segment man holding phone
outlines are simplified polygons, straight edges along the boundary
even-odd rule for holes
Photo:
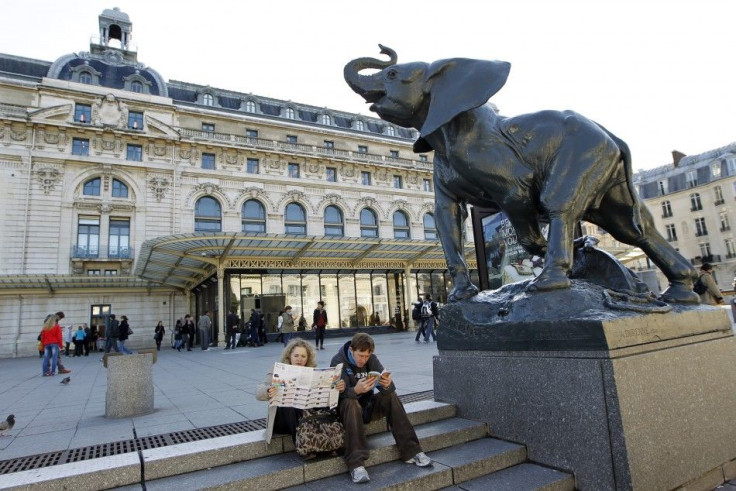
[[[431,465],[433,461],[423,453],[417,436],[396,393],[390,372],[386,371],[374,353],[375,345],[371,336],[365,333],[356,333],[331,360],[331,367],[343,363],[342,375],[346,388],[340,395],[338,410],[345,428],[345,461],[354,483],[367,483],[370,479],[363,462],[370,456],[366,440],[364,425],[385,416],[400,452],[400,458],[407,463],[423,467]]]

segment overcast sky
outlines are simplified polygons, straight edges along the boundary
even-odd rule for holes
[[[0,52],[51,61],[64,54],[89,50],[89,38],[98,35],[98,15],[106,8],[118,7],[130,16],[139,60],[157,70],[167,80],[178,80],[369,115],[368,106],[343,83],[342,66],[353,57],[378,56],[378,42],[394,48],[401,62],[459,57],[507,60],[513,65],[506,86],[491,99],[507,117],[543,109],[572,109],[601,123],[631,145],[635,170],[670,163],[672,149],[695,155],[736,141],[736,28],[736,2],[732,0],[444,0],[298,1],[276,0],[241,1],[211,0],[206,1],[124,0],[112,3],[89,0],[27,0],[1,3]]]

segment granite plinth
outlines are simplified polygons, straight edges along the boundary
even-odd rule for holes
[[[138,416],[150,413],[154,408],[154,392],[152,368],[153,362],[152,353],[120,356],[112,356],[107,359],[107,387],[105,405],[105,416],[111,418],[117,418]]]
[[[441,349],[434,361],[435,400],[457,404],[460,416],[487,422],[492,436],[526,444],[530,460],[575,473],[577,489],[672,489],[699,478],[736,457],[736,427],[732,424],[736,410],[736,341],[730,331],[715,328],[701,326],[681,327],[681,336],[674,334],[661,341],[635,339],[616,348],[607,341],[604,349],[582,351],[578,346],[569,350],[507,350],[490,351]],[[706,313],[717,324],[722,316]]]

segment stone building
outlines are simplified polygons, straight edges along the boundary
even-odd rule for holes
[[[215,312],[215,340],[227,310],[237,308],[246,319],[250,308],[261,308],[270,323],[284,303],[309,319],[318,299],[326,300],[330,328],[405,323],[410,301],[425,291],[443,302],[451,285],[434,226],[432,156],[412,153],[415,132],[370,117],[178,81],[166,81],[158,72],[138,61],[129,16],[115,8],[99,15],[99,38],[91,42],[90,51],[64,55],[52,62],[0,54],[0,168],[2,183],[0,225],[4,237],[0,260],[0,357],[35,354],[38,332],[46,313],[62,310],[73,324],[87,323],[103,330],[107,313],[126,314],[141,337],[132,346],[148,344],[158,319],[169,329],[186,313]]]
[[[732,282],[736,273],[736,248],[731,224],[736,222],[734,203],[736,198],[736,142],[731,144],[696,155],[685,156],[673,151],[674,162],[654,169],[636,172],[635,182],[641,198],[645,201],[653,215],[657,229],[675,248],[698,269],[704,262],[713,263],[714,276],[721,290],[733,290]],[[654,266],[640,262],[636,270],[654,270]],[[658,273],[664,286],[666,282],[662,274]]]

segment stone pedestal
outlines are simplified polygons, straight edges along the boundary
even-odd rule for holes
[[[112,418],[131,417],[143,415],[152,412],[154,408],[154,393],[152,372],[153,358],[151,353],[120,356],[112,356],[107,359],[107,384],[105,416]]]
[[[736,458],[736,342],[723,309],[702,307],[678,312],[640,316],[630,323],[617,319],[588,322],[588,326],[543,323],[539,329],[527,324],[524,338],[503,326],[494,334],[492,325],[474,327],[463,321],[459,311],[454,314],[444,311],[438,342],[439,354],[434,361],[434,399],[457,404],[461,416],[488,422],[491,435],[528,445],[530,460],[575,473],[577,488],[584,490],[613,489],[671,489],[699,478]],[[565,332],[579,342],[566,339]]]

